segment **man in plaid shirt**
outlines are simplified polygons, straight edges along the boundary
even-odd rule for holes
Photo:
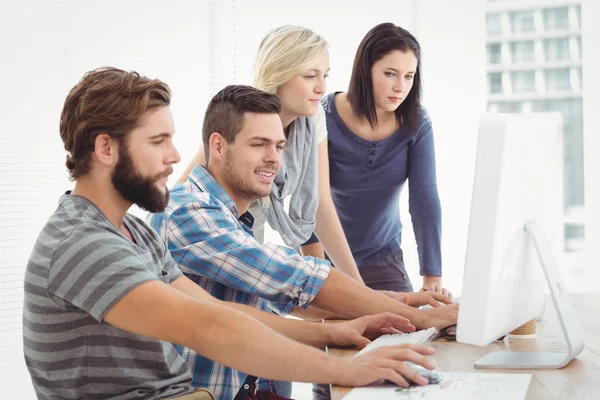
[[[283,148],[286,140],[281,124],[269,124],[270,119],[279,118],[278,114],[250,101],[253,96],[274,96],[246,86],[234,85],[225,88],[211,100],[204,119],[203,136],[208,162],[207,168],[198,164],[191,172],[187,181],[171,189],[169,204],[164,212],[148,216],[148,223],[167,241],[170,252],[184,274],[218,299],[250,305],[263,310],[273,310],[282,315],[289,314],[296,305],[305,308],[311,305],[343,317],[352,318],[383,312],[391,312],[410,319],[411,323],[421,329],[435,326],[439,328],[456,323],[457,307],[451,306],[422,311],[394,300],[365,286],[331,267],[328,261],[311,257],[303,257],[294,250],[285,246],[257,243],[252,234],[252,217],[247,210],[251,201],[269,195],[273,179],[281,165]],[[246,375],[206,358],[190,349],[176,346],[187,362],[192,372],[194,387],[209,387],[219,398],[232,398],[243,383]],[[430,294],[416,293],[406,299],[412,306],[431,300]],[[273,390],[272,381],[258,380],[259,389]],[[253,340],[250,331],[247,340]]]

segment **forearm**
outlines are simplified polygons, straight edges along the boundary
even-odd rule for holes
[[[194,349],[207,357],[237,370],[243,371],[249,374],[276,380],[324,383],[332,380],[331,368],[335,368],[335,360],[318,350],[298,343],[271,329],[251,316],[255,310],[248,312],[247,307],[243,307],[245,312],[233,309],[237,307],[219,307],[210,312],[211,317],[198,318],[197,321],[203,321],[197,328],[197,334],[192,342],[182,344]],[[272,317],[281,320],[285,319],[274,315]]]
[[[289,319],[251,307],[235,303],[223,303],[223,304],[252,316],[270,328],[291,339],[308,345],[321,348],[327,345],[331,344],[330,325],[319,322],[315,322]],[[325,311],[323,313],[331,314]],[[297,310],[299,307],[295,307]]]
[[[233,289],[271,301],[279,312],[288,313],[294,305],[303,305],[311,302],[329,272],[329,263],[311,258],[307,260],[291,248],[274,244],[260,244],[243,230],[226,227],[221,229],[222,234],[211,236],[207,233],[210,228],[193,230],[197,237],[197,242],[171,251],[174,259],[194,274],[208,278]],[[226,224],[231,222],[221,217],[213,219],[215,224]],[[179,226],[185,223],[194,224],[194,221],[182,220]],[[210,221],[210,213],[205,213],[205,220]],[[260,284],[256,284],[255,276],[260,276]],[[220,248],[220,252],[215,252],[214,248]],[[239,274],[240,270],[247,271]]]
[[[325,254],[324,249],[321,243],[320,242],[316,242],[314,243],[302,245],[300,247],[300,251],[303,257],[304,256],[311,256],[316,258],[325,259]]]
[[[355,318],[363,316],[385,312],[391,312],[412,320],[417,317],[417,310],[369,288],[344,274],[332,269],[327,279],[312,304],[320,308],[347,318]]]
[[[310,306],[306,309],[297,306],[292,309],[290,315],[291,315],[297,318],[300,318],[304,320],[314,320],[335,319],[339,319],[339,316],[330,312],[319,308],[314,306]]]
[[[249,315],[212,298],[199,289],[197,294],[191,288],[191,284],[181,277],[176,282],[177,286],[173,287],[158,281],[153,281],[142,284],[128,293],[109,310],[103,320],[122,330],[136,334],[186,346],[208,358],[237,370],[270,379],[311,381],[323,383],[334,380],[333,371],[340,368],[337,359],[327,356],[322,352],[285,337]]]
[[[332,200],[330,198],[320,202],[316,218],[317,222],[315,228],[315,232],[330,259],[337,269],[343,272],[363,284],[363,282],[348,243]]]

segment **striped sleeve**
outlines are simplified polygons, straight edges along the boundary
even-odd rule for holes
[[[230,212],[219,205],[199,200],[189,201],[174,211],[168,221],[167,233],[169,250],[175,260],[185,272],[204,276],[237,290],[266,299],[282,314],[289,313],[293,306],[297,305],[307,307],[318,293],[329,273],[330,267],[329,262],[311,257],[304,258],[291,248],[272,244],[261,244],[241,228],[238,222]]]
[[[143,283],[158,279],[146,265],[152,260],[150,253],[146,254],[147,260],[122,238],[115,234],[93,226],[81,226],[76,229],[66,238],[62,241],[55,252],[50,265],[48,277],[48,290],[50,295],[67,302],[84,311],[100,322],[114,305],[129,292]]]

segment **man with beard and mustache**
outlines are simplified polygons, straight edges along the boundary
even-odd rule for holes
[[[424,355],[433,353],[433,349],[420,346],[399,346],[348,360],[331,357],[308,345],[322,346],[328,343],[363,346],[379,334],[409,327],[406,319],[389,314],[367,317],[334,326],[287,320],[250,307],[218,301],[182,274],[159,236],[141,220],[126,213],[133,203],[151,212],[161,212],[168,203],[167,178],[181,157],[173,145],[174,125],[170,109],[170,89],[163,82],[114,68],[102,68],[88,73],[70,92],[65,101],[60,121],[60,134],[68,155],[66,165],[75,188],[60,198],[58,207],[39,234],[26,269],[23,320],[24,355],[38,398],[156,399],[160,398],[215,399],[208,391],[194,388],[188,366],[170,343],[180,343],[219,362],[247,372],[272,378],[357,386],[386,378],[405,386],[404,376],[423,384],[427,382],[399,360],[411,360],[429,368],[434,367]]]
[[[331,267],[328,261],[310,257],[303,257],[289,247],[272,244],[260,244],[252,235],[252,215],[247,211],[251,201],[270,194],[274,178],[281,167],[283,151],[287,141],[279,116],[280,106],[276,96],[248,86],[231,85],[218,92],[208,105],[203,126],[203,143],[208,164],[206,168],[199,164],[192,170],[187,181],[174,187],[167,207],[164,212],[148,216],[147,222],[168,242],[168,248],[183,273],[218,299],[245,304],[264,310],[272,310],[281,315],[287,314],[296,306],[307,308],[309,304],[349,319],[382,312],[389,312],[409,318],[411,323],[422,329],[434,326],[439,328],[456,323],[458,308],[454,305],[425,310],[420,310],[394,300],[365,286]],[[178,345],[177,349],[191,366],[194,386],[207,387],[228,399],[247,375],[221,365],[192,349]],[[428,293],[411,293],[406,295],[410,306],[435,301]],[[273,382],[259,379],[259,387],[272,390]]]

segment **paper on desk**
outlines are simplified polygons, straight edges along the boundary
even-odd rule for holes
[[[515,400],[524,400],[526,395],[531,378],[531,374],[508,374],[486,373],[443,373],[443,380],[440,384],[405,388],[390,385],[372,386],[353,389],[343,400],[387,399],[400,400],[410,400],[414,399],[429,400],[502,400],[508,399]]]

